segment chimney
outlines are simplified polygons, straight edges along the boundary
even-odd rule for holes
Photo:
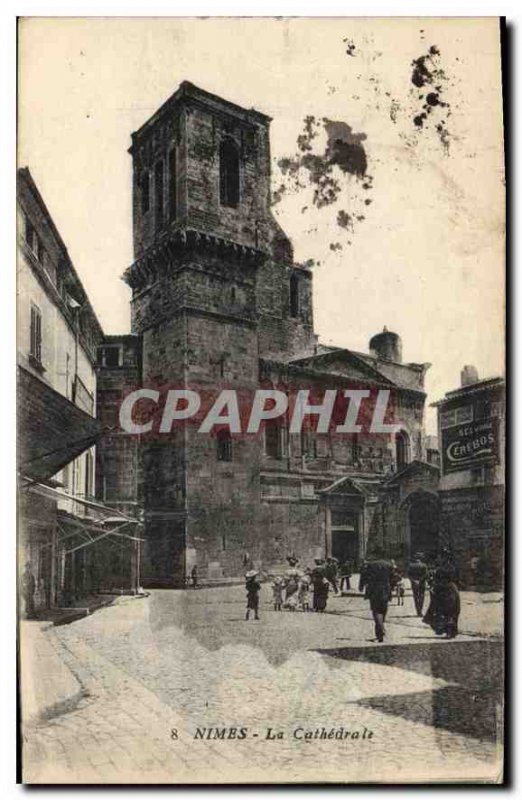
[[[370,354],[381,360],[392,361],[398,363],[402,363],[402,343],[399,335],[390,331],[384,326],[382,333],[377,334],[372,337],[369,344]]]
[[[475,366],[471,365],[465,365],[461,371],[461,387],[468,386],[479,381],[479,377],[478,372]]]

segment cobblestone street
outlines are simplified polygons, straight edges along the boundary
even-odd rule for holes
[[[118,603],[70,625],[45,629],[45,638],[82,687],[80,699],[46,719],[25,725],[23,754],[25,782],[177,783],[323,781],[398,782],[419,779],[420,771],[430,780],[499,780],[501,719],[498,703],[502,685],[501,618],[503,607],[498,597],[463,593],[462,634],[454,641],[440,640],[415,616],[410,596],[403,607],[390,606],[386,643],[376,646],[368,604],[360,597],[331,597],[326,614],[275,612],[271,606],[269,585],[264,585],[259,621],[244,622],[244,587],[213,588],[194,591],[153,591],[148,598],[122,598]],[[198,728],[246,728],[222,739],[193,738]],[[305,731],[344,730],[337,738],[305,738]]]

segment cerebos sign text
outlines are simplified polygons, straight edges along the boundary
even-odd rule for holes
[[[463,470],[472,469],[486,463],[494,464],[499,462],[499,420],[497,418],[469,424],[455,426],[442,430],[442,451],[443,469],[445,473]]]

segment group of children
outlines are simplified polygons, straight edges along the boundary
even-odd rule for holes
[[[281,611],[285,608],[291,611],[301,610],[305,612],[314,611],[323,612],[326,606],[330,583],[325,574],[325,564],[323,559],[315,559],[316,563],[314,569],[306,568],[303,572],[297,569],[298,558],[288,556],[289,567],[284,576],[275,576],[271,584],[274,610]],[[247,597],[246,620],[250,618],[251,611],[255,620],[259,619],[259,593],[261,585],[258,579],[259,575],[258,570],[251,570],[246,573],[246,586]]]
[[[285,607],[292,611],[299,609],[305,611],[311,611],[310,599],[311,585],[311,578],[307,573],[300,576],[275,577],[272,583],[272,590],[274,606],[274,611],[280,611]]]
[[[305,612],[314,611],[321,612],[325,611],[330,586],[337,591],[335,576],[330,575],[328,570],[330,565],[322,559],[315,559],[315,565],[313,569],[307,568],[303,571],[297,569],[298,559],[294,557],[288,557],[289,568],[283,576],[275,576],[271,584],[274,611],[281,611],[286,608],[291,611],[301,610]],[[250,619],[251,611],[255,620],[259,620],[259,593],[261,588],[258,571],[253,569],[245,573],[247,598],[246,620]],[[396,598],[398,605],[404,605],[405,589],[405,583],[401,572],[392,561],[394,569],[394,579],[392,583],[392,591]]]
[[[283,607],[293,611],[299,609],[305,611],[311,611],[310,599],[311,579],[309,575],[305,574],[300,576],[289,575],[284,577],[276,576],[271,585],[273,597],[274,611],[281,611]],[[255,620],[259,620],[259,594],[261,587],[257,571],[252,570],[246,573],[246,586],[247,597],[246,620],[250,618],[251,611]]]

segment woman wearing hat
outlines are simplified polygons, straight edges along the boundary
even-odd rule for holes
[[[287,556],[287,560],[289,567],[285,573],[285,606],[291,610],[295,610],[297,603],[297,595],[299,580],[301,574],[297,567],[299,561],[295,554],[291,556]]]
[[[329,583],[325,575],[325,563],[323,558],[314,558],[315,565],[312,571],[313,597],[313,610],[321,613],[325,610],[327,603],[329,588]]]
[[[430,604],[422,621],[431,627],[437,635],[445,634],[449,638],[455,638],[458,634],[458,620],[460,613],[460,597],[457,585],[457,578],[456,569],[450,552],[446,547],[441,553],[432,579]]]
[[[255,570],[250,570],[245,574],[246,582],[245,586],[247,593],[247,597],[246,620],[249,620],[251,610],[254,610],[254,619],[259,620],[258,608],[259,606],[259,592],[261,588],[260,584],[256,579],[259,573]]]

